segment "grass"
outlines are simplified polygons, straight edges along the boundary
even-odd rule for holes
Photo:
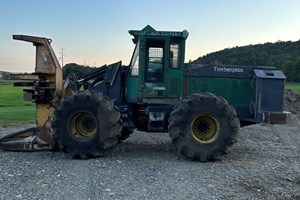
[[[0,107],[0,116],[1,114],[0,121],[0,126],[5,127],[10,126],[27,124],[31,124],[35,122],[35,107],[33,106],[14,106],[13,109],[14,109],[12,112],[12,107]]]
[[[5,81],[1,80],[0,83],[0,127],[3,127],[15,125],[20,125],[32,123],[35,123],[35,104],[29,101],[24,101],[23,98],[23,91],[24,87],[14,87],[13,85],[13,81]]]
[[[292,89],[296,91],[300,94],[300,82],[296,83],[298,82],[287,82],[286,84],[286,88]]]

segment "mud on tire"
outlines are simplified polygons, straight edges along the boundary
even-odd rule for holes
[[[122,129],[120,121],[120,112],[115,107],[113,103],[109,98],[102,95],[102,93],[90,91],[85,91],[85,92],[77,94],[66,99],[60,104],[55,112],[52,125],[54,136],[60,148],[63,152],[68,153],[72,158],[86,159],[105,155],[112,146],[118,143],[121,129]]]
[[[193,160],[203,161],[204,162],[219,159],[220,156],[224,154],[233,143],[235,143],[240,125],[235,109],[231,106],[228,103],[224,98],[216,96],[210,93],[201,93],[197,94],[194,94],[185,98],[179,102],[172,112],[169,121],[169,134],[172,140],[172,143],[176,146],[177,150],[180,154],[184,155]]]

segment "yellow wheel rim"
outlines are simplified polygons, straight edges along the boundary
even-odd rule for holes
[[[82,113],[77,113],[72,119],[71,123],[72,131],[73,136],[81,140],[87,140],[93,138],[96,133],[97,129],[97,124],[96,117],[93,115],[89,113],[85,112],[80,112]]]
[[[201,115],[203,116],[198,116],[194,118],[192,122],[191,127],[192,134],[195,139],[201,143],[211,143],[215,141],[219,136],[220,132],[220,126],[218,120],[212,116],[208,115]]]

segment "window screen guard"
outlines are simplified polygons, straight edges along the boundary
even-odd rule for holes
[[[164,53],[163,44],[159,45],[162,47],[159,47],[158,45],[156,40],[154,47],[151,46],[151,43],[149,44],[148,49],[148,57],[146,65],[146,72],[145,77],[146,81],[151,82],[163,82],[164,78],[164,62],[163,57],[164,59]]]

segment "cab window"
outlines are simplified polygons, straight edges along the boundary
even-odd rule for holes
[[[180,48],[179,43],[173,42],[170,45],[170,58],[169,60],[171,69],[172,68],[179,68],[180,66]]]
[[[139,74],[139,51],[140,41],[138,41],[135,47],[135,49],[133,55],[131,59],[130,66],[130,75],[134,76],[138,76]]]
[[[148,82],[163,82],[164,80],[164,41],[162,40],[150,40],[148,41],[147,42],[147,47],[146,51],[147,55],[146,65],[145,74],[145,80]]]

